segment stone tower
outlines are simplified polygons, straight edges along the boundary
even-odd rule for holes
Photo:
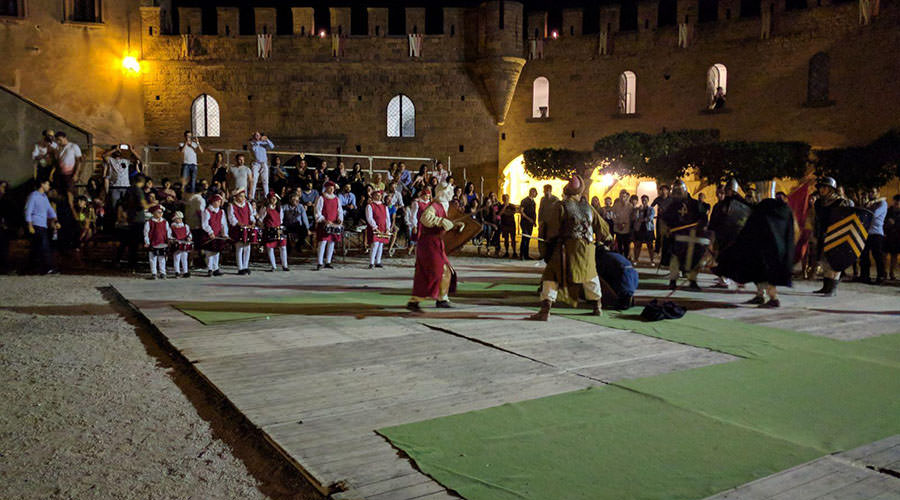
[[[524,41],[523,4],[515,1],[501,0],[491,0],[481,4],[477,10],[477,22],[473,23],[477,32],[470,35],[469,52],[471,56],[468,67],[472,77],[482,89],[487,103],[498,125],[503,123],[511,102],[519,76],[526,61],[524,57]]]

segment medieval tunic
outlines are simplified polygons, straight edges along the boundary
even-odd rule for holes
[[[369,203],[366,208],[366,219],[368,224],[367,231],[367,237],[369,242],[389,243],[390,237],[380,236],[376,234],[376,230],[380,233],[390,233],[390,219],[387,213],[387,207],[382,203]]]
[[[546,266],[542,276],[545,290],[548,286],[559,288],[559,299],[570,304],[576,304],[579,296],[579,286],[596,281],[596,291],[599,292],[599,283],[595,259],[595,235],[602,241],[609,239],[609,227],[593,210],[588,202],[577,197],[569,197],[563,200],[555,202],[546,208],[544,223],[546,227],[545,237],[547,249]],[[599,299],[598,292],[596,297],[588,297],[589,301]],[[543,299],[554,300],[551,294]]]
[[[191,234],[189,228],[186,224],[182,223],[173,223],[170,225],[174,240],[181,242],[188,242],[192,240]]]
[[[265,245],[268,248],[274,248],[286,246],[287,242],[287,238],[278,239],[274,239],[270,236],[274,234],[274,230],[280,227],[282,222],[283,212],[280,207],[272,208],[267,206],[262,213],[262,221],[264,229]]]
[[[419,237],[416,250],[416,261],[412,296],[419,298],[430,298],[440,300],[447,300],[443,293],[452,292],[445,282],[449,276],[445,277],[445,271],[452,273],[441,236],[445,231],[441,221],[446,220],[447,214],[446,209],[442,203],[434,201],[424,212],[420,218],[419,225]]]
[[[421,226],[421,219],[425,211],[431,203],[421,200],[416,200],[415,203],[417,208],[416,213],[416,229],[413,233],[413,241],[418,241],[422,227]]]
[[[144,230],[144,243],[151,249],[164,249],[168,247],[168,242],[172,234],[168,222],[164,219],[151,218],[145,223]]]
[[[326,233],[325,228],[327,223],[339,225],[343,223],[343,212],[338,197],[333,195],[330,197],[324,194],[317,199],[315,209],[317,225],[317,233],[318,241],[333,242],[339,242],[342,238],[342,234],[332,234]]]
[[[215,238],[228,238],[228,233],[227,226],[223,220],[224,211],[220,208],[216,208],[209,206],[203,212],[201,227],[204,231],[204,238],[201,244],[205,247]],[[213,252],[219,252],[221,247],[217,245],[211,245],[212,248],[206,248]]]
[[[235,203],[230,203],[228,210],[228,218],[232,228],[232,237],[239,243],[243,243],[242,238],[243,237],[241,229],[253,225],[255,218],[249,203],[245,202],[242,206]]]

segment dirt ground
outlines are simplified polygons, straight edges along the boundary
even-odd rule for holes
[[[321,498],[301,476],[266,445],[253,428],[203,384],[187,367],[163,350],[150,331],[107,287],[124,277],[63,275],[59,276],[0,276],[0,499],[73,498],[159,499],[280,498],[303,499]]]

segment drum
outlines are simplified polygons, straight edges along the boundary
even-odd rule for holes
[[[228,242],[225,238],[209,238],[201,245],[201,249],[205,251],[214,252],[219,252],[223,251],[226,247]]]
[[[264,239],[267,242],[285,241],[287,237],[287,234],[284,226],[280,226],[276,227],[265,227]]]
[[[236,227],[232,229],[234,242],[248,244],[256,244],[260,242],[261,236],[261,231],[259,228],[250,226],[246,226],[242,227]]]
[[[343,234],[344,230],[343,226],[339,225],[324,225],[324,232],[327,234],[338,235]]]
[[[164,246],[158,247],[153,247],[149,248],[149,252],[151,255],[158,256],[165,256],[168,250],[168,245]]]
[[[178,252],[181,251],[190,251],[193,249],[193,245],[191,241],[178,240],[174,242],[173,247],[174,251]]]

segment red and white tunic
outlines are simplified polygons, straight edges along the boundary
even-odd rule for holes
[[[319,241],[324,241],[339,242],[342,238],[342,234],[329,234],[324,231],[327,224],[343,224],[343,213],[338,196],[324,194],[317,198],[315,209],[315,217],[317,225],[317,236]]]
[[[367,205],[366,210],[366,219],[368,224],[367,229],[367,238],[370,243],[379,242],[384,244],[389,243],[390,238],[376,235],[376,231],[380,233],[389,233],[391,228],[391,223],[387,208],[383,203],[374,202]]]
[[[224,219],[224,210],[210,206],[203,211],[201,227],[203,230],[203,240],[200,244],[207,248],[203,248],[216,252],[221,250],[221,243],[213,245],[206,245],[215,238],[228,238],[228,229]]]
[[[250,204],[246,202],[242,205],[235,203],[230,203],[228,210],[228,219],[231,226],[231,233],[233,238],[240,243],[242,242],[243,233],[242,229],[246,227],[253,226],[255,221],[255,215],[251,209]]]
[[[170,225],[172,233],[174,239],[180,242],[188,242],[192,240],[192,236],[189,228],[186,224],[182,223],[174,223]]]
[[[144,241],[147,246],[151,248],[167,248],[168,242],[172,235],[168,222],[164,219],[152,218],[145,222],[144,231]]]
[[[283,212],[280,206],[276,208],[271,208],[267,206],[263,210],[260,215],[264,229],[264,236],[266,240],[265,245],[268,248],[276,248],[286,246],[287,242],[285,238],[276,239],[273,235],[277,234],[275,230],[282,225]]]
[[[431,205],[431,202],[422,200],[416,200],[417,207],[416,216],[416,229],[413,233],[414,241],[418,241],[421,236],[421,232],[422,228],[421,223],[421,218],[423,214],[427,207]]]

